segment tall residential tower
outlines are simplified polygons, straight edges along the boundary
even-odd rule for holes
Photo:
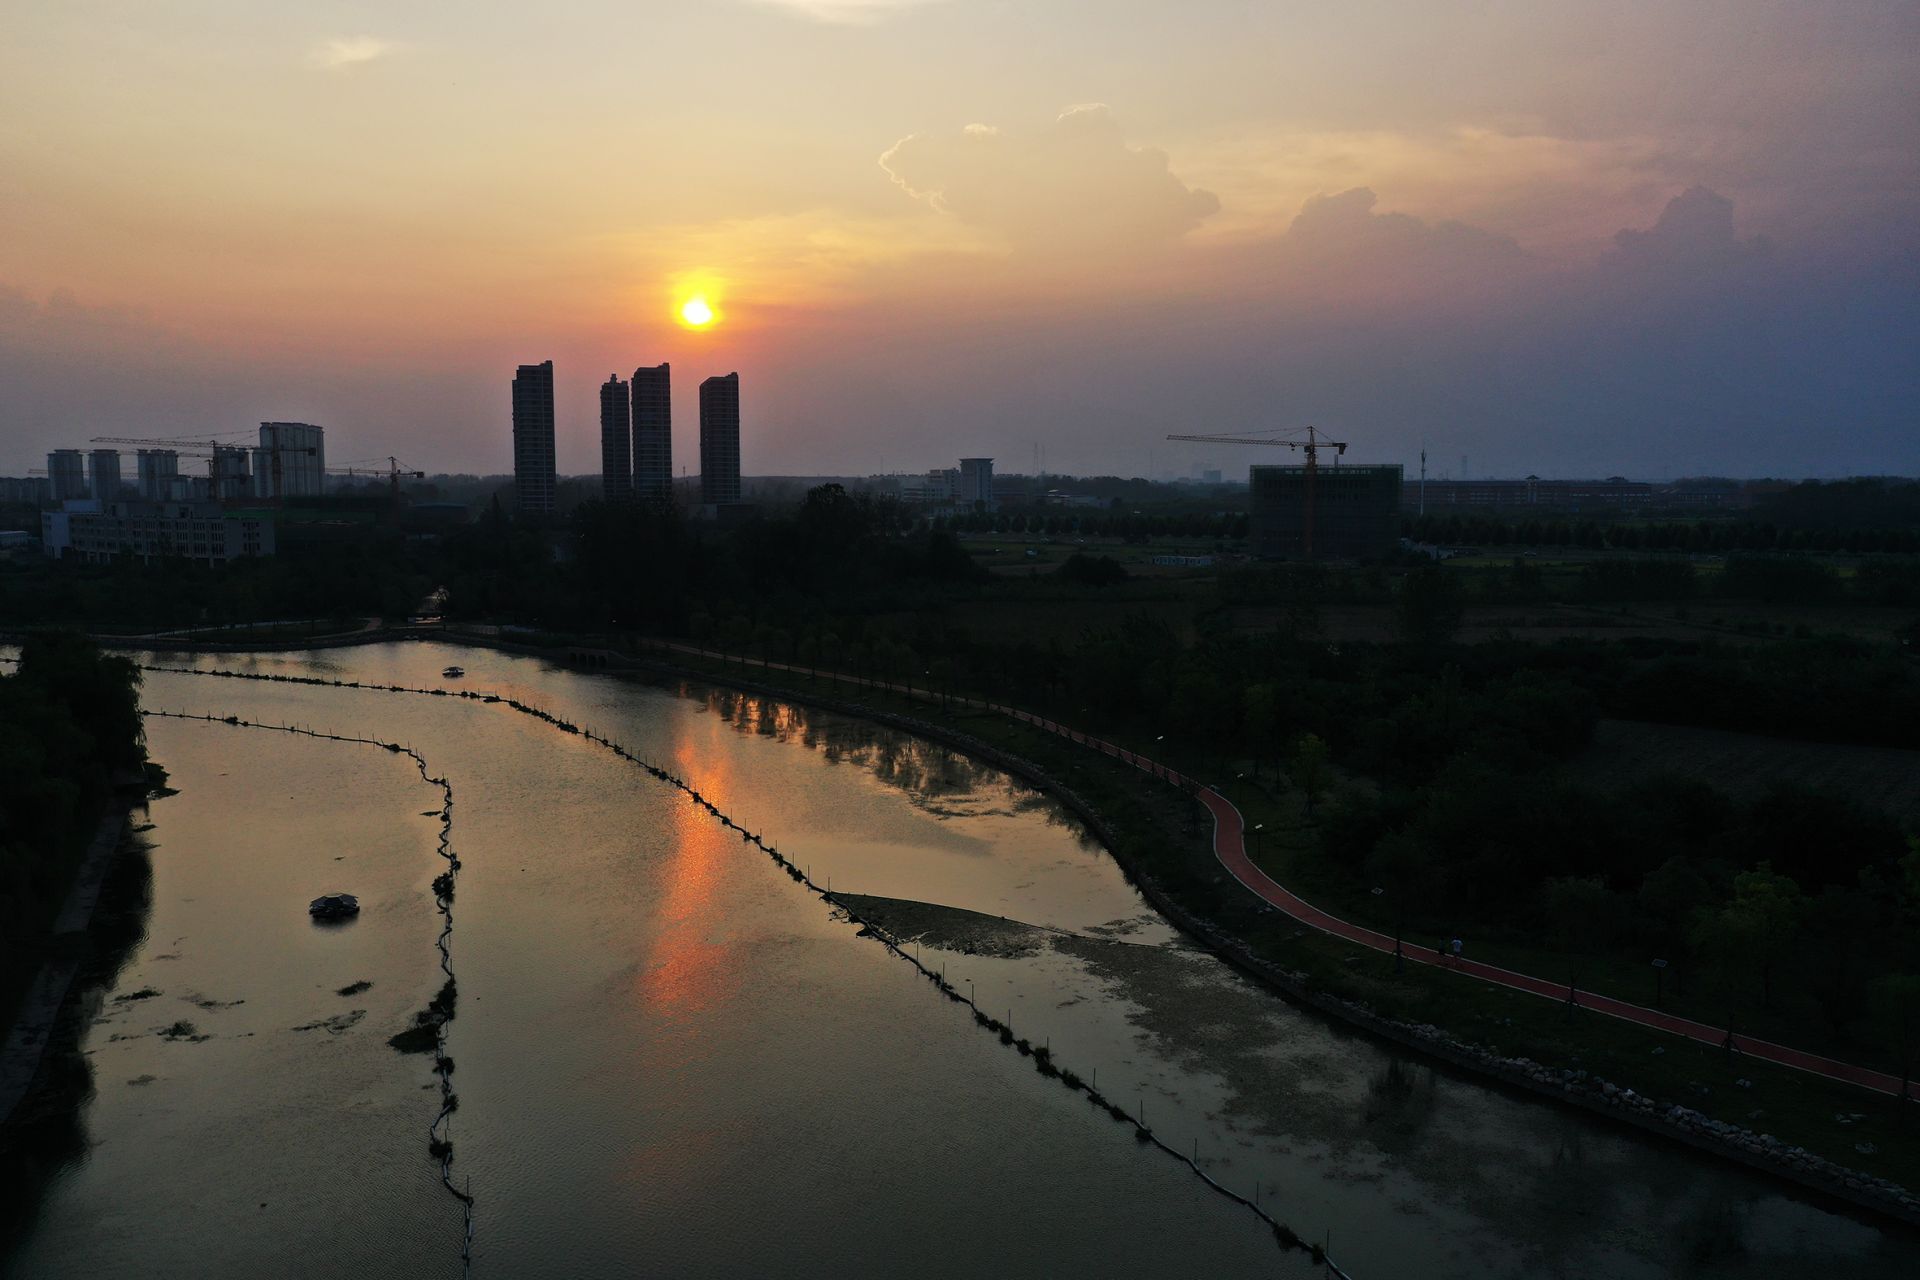
[[[79,449],[67,448],[53,451],[48,456],[51,499],[58,504],[70,499],[81,499],[89,496],[85,457]]]
[[[603,499],[610,504],[630,504],[634,492],[629,421],[629,386],[614,374],[600,387],[601,459]]]
[[[311,424],[287,422],[262,422],[259,429],[259,446],[254,450],[253,467],[254,495],[263,498],[308,497],[322,495],[326,470],[323,427]]]
[[[556,469],[553,364],[550,359],[537,365],[519,365],[512,384],[512,411],[516,510],[523,514],[550,515],[555,509]]]
[[[639,499],[648,502],[668,502],[672,493],[672,469],[670,365],[664,362],[657,366],[636,368],[631,385],[633,464],[634,488]]]
[[[738,504],[741,500],[741,478],[739,376],[735,372],[703,380],[699,390],[701,487],[702,504],[719,505]]]
[[[104,502],[116,501],[120,497],[121,475],[121,461],[119,450],[102,448],[92,450],[88,456],[88,479],[91,496],[97,501]]]
[[[993,481],[993,458],[961,458],[958,500],[978,511],[991,512],[996,509]]]

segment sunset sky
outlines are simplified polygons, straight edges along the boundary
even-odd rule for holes
[[[0,71],[0,473],[17,474],[89,436],[232,432],[272,418],[324,424],[331,462],[392,453],[431,472],[510,469],[508,386],[515,363],[555,360],[563,473],[598,468],[597,384],[665,359],[675,366],[676,468],[696,469],[695,394],[702,376],[741,372],[744,470],[753,474],[923,470],[986,453],[1003,468],[1127,473],[1241,467],[1253,451],[1166,445],[1164,434],[1317,425],[1354,444],[1349,460],[1414,463],[1424,442],[1439,473],[1663,476],[1920,473],[1920,6],[1909,0],[1530,0],[1481,4],[976,0],[684,0],[680,3],[320,3],[9,0]],[[720,321],[697,333],[674,322],[690,290],[712,300]]]

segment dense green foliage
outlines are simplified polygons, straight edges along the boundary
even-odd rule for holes
[[[448,611],[457,616],[501,616],[545,626],[664,630],[689,635],[699,619],[731,613],[731,602],[787,599],[832,602],[840,608],[865,608],[918,595],[933,599],[943,587],[977,581],[985,575],[948,532],[915,528],[897,503],[829,485],[816,488],[790,513],[741,525],[723,534],[700,529],[672,508],[586,504],[575,510],[563,544],[571,554],[556,557],[553,539],[507,520],[496,507],[446,543]]]
[[[1130,576],[1125,567],[1111,557],[1102,555],[1096,556],[1076,552],[1068,557],[1055,572],[1063,582],[1086,586],[1110,586],[1127,580]]]
[[[139,673],[129,660],[102,655],[91,643],[69,633],[43,633],[27,640],[14,674],[0,674],[0,1011],[9,1011],[37,958],[115,774],[143,764],[143,731],[137,700]]]
[[[217,568],[177,558],[144,565],[129,560],[106,565],[32,563],[24,566],[0,566],[0,617],[12,625],[80,626],[91,630],[140,631],[232,625],[292,619],[344,619],[375,615],[406,616],[434,586],[433,567],[393,531],[375,530],[338,541],[304,541],[282,537],[278,554],[270,558],[245,559]]]

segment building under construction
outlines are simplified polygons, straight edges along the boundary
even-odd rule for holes
[[[1362,559],[1382,557],[1394,548],[1398,542],[1403,468],[1396,464],[1319,466],[1313,470],[1310,492],[1307,465],[1256,465],[1250,468],[1250,531],[1254,555],[1264,559],[1302,559],[1308,555],[1308,526],[1311,519],[1311,556],[1316,559]]]

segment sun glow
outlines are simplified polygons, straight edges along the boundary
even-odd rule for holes
[[[712,324],[716,318],[713,308],[704,297],[695,296],[683,302],[679,309],[679,317],[681,322],[688,327],[697,329],[706,327]]]

